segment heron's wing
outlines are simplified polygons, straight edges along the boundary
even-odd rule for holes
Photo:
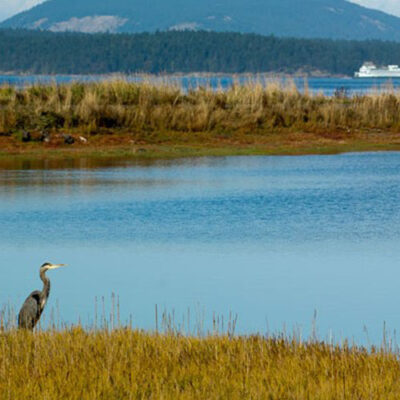
[[[33,329],[40,317],[40,291],[36,291],[31,293],[25,301],[21,309],[18,317],[18,321],[19,327],[29,329]]]

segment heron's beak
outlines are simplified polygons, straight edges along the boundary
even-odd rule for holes
[[[54,264],[50,266],[49,265],[49,269],[56,269],[58,268],[68,266],[64,264]]]

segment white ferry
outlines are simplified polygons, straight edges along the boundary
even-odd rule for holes
[[[400,67],[397,65],[390,65],[386,67],[382,67],[378,68],[374,63],[370,62],[365,62],[358,72],[355,72],[355,77],[358,78],[400,78]]]

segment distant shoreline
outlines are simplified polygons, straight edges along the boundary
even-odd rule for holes
[[[342,74],[331,74],[320,71],[308,72],[301,71],[293,73],[286,73],[270,71],[271,72],[244,72],[240,73],[224,72],[190,72],[188,73],[182,72],[155,74],[145,73],[132,73],[128,74],[123,72],[118,72],[101,74],[97,73],[77,74],[54,73],[44,74],[37,74],[32,72],[4,71],[0,71],[0,76],[11,77],[29,77],[34,76],[39,78],[43,77],[55,77],[59,76],[68,77],[91,77],[109,79],[114,77],[125,78],[132,78],[132,77],[156,79],[169,78],[180,78],[185,77],[194,78],[198,77],[203,78],[220,78],[227,77],[234,78],[259,77],[271,79],[310,78],[341,79],[352,79],[354,76]]]

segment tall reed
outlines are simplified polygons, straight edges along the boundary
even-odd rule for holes
[[[347,96],[338,94],[332,97],[311,93],[307,90],[300,92],[293,83],[271,82],[249,82],[243,85],[235,84],[226,90],[201,87],[185,90],[175,84],[165,82],[153,83],[149,82],[133,83],[121,79],[92,83],[81,83],[42,85],[34,85],[23,88],[4,86],[0,88],[0,133],[9,134],[19,130],[71,130],[76,129],[89,133],[124,131],[139,133],[144,139],[154,132],[199,132],[210,135],[224,133],[259,133],[278,132],[284,130],[308,132],[347,130],[380,129],[396,131],[400,128],[400,93],[391,88],[366,95]]]
[[[10,321],[16,316],[8,311],[1,314],[0,335],[0,399],[67,399],[80,400],[163,399],[167,400],[192,399],[277,399],[303,400],[308,399],[332,400],[345,399],[398,399],[400,395],[400,367],[399,352],[384,341],[382,346],[368,349],[350,345],[345,342],[339,345],[320,341],[314,336],[305,341],[296,335],[290,336],[281,335],[269,336],[257,335],[239,336],[234,333],[234,317],[225,332],[214,330],[206,334],[199,327],[198,334],[184,334],[174,322],[173,315],[156,313],[156,330],[152,332],[139,331],[123,325],[114,317],[107,321],[102,318],[100,327],[64,326],[50,324],[48,329],[35,332],[18,331]],[[118,305],[113,303],[112,310],[118,316]]]
[[[381,349],[367,350],[346,345],[337,346],[316,342],[303,343],[283,338],[266,338],[258,335],[245,337],[222,335],[202,337],[187,337],[172,333],[163,334],[149,333],[128,329],[87,331],[79,327],[35,333],[13,331],[0,334],[0,399],[108,399],[291,399],[295,400],[308,399],[336,400],[341,399],[398,399],[400,395],[400,367],[398,355]]]

